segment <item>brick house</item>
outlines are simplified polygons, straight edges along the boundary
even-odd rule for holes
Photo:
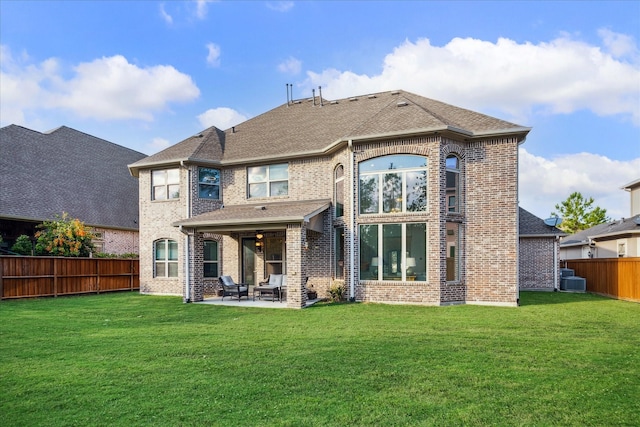
[[[117,254],[138,253],[138,180],[131,176],[126,166],[145,157],[144,154],[65,126],[43,133],[16,125],[0,128],[0,232],[3,242],[3,249],[9,249],[20,235],[34,236],[36,226],[65,212],[73,218],[77,218],[92,228],[96,237],[93,242],[98,251]]]
[[[392,91],[330,101],[317,97],[291,101],[226,131],[211,127],[167,149],[130,165],[130,172],[140,180],[140,280],[142,293],[182,295],[185,301],[201,301],[221,274],[230,275],[238,282],[255,284],[273,273],[286,273],[288,278],[287,307],[304,308],[307,298],[306,288],[313,288],[322,296],[333,283],[343,285],[347,297],[354,301],[434,305],[465,303],[516,306],[518,299],[518,147],[531,129],[403,91]]]
[[[554,226],[547,225],[543,220],[522,208],[519,208],[519,233],[520,237],[519,256],[519,284],[520,290],[540,290],[553,291],[558,289],[560,283],[559,270],[560,254],[559,244],[560,238],[567,235]]]

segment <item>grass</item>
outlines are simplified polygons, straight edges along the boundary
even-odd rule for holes
[[[320,304],[301,311],[182,304],[181,298],[144,296],[129,293],[0,302],[0,426],[146,426],[252,425],[265,426],[540,425],[583,426],[640,425],[640,305],[586,294],[552,293],[521,293],[521,308],[467,306],[431,307],[366,304]]]

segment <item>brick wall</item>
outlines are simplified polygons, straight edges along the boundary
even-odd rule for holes
[[[141,220],[140,229],[140,292],[147,294],[178,295],[183,297],[184,289],[184,246],[185,236],[178,228],[170,225],[174,222],[185,217],[186,209],[188,169],[180,168],[180,199],[157,201],[151,201],[151,174],[149,170],[140,171],[139,177],[140,199],[139,211]],[[155,241],[163,238],[175,240],[178,245],[178,278],[154,278],[154,259],[153,246]]]
[[[506,305],[516,306],[518,297],[518,222],[517,153],[518,145],[516,139],[501,139],[469,143],[466,150],[465,169],[463,176],[466,188],[464,236],[464,251],[465,282],[467,289],[466,303]]]
[[[555,279],[560,277],[553,274],[558,271],[559,265],[554,265],[554,237],[520,237],[519,260],[519,286],[521,290],[531,289],[532,290],[554,290],[559,284],[554,285]],[[559,261],[559,254],[555,259]]]
[[[102,238],[98,240],[102,247],[102,252],[113,254],[139,253],[139,235],[138,231],[110,229],[106,228],[96,228],[94,232],[102,234]]]

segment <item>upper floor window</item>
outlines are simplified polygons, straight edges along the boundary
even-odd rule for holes
[[[152,171],[152,200],[159,200],[178,199],[180,187],[179,182],[179,169],[160,170],[156,170]]]
[[[335,170],[335,177],[334,175],[335,183],[335,192],[334,196],[335,200],[335,214],[336,218],[342,217],[344,214],[344,167],[340,164]]]
[[[427,211],[427,160],[424,156],[410,155],[389,155],[368,160],[359,164],[359,198],[360,214],[394,213]]]
[[[178,277],[178,245],[176,241],[168,239],[162,239],[154,242],[154,277]]]
[[[211,168],[198,167],[198,193],[200,198],[220,200],[220,170]]]
[[[454,155],[449,155],[446,159],[446,189],[447,211],[450,212],[459,212],[459,178],[460,174],[459,161],[458,157]]]
[[[205,240],[204,243],[203,259],[204,273],[204,277],[218,277],[219,268],[218,267],[219,260],[218,253],[218,242],[211,240]]]
[[[282,196],[288,195],[288,164],[278,164],[276,165],[249,167],[247,170],[248,192],[248,197],[252,198]]]

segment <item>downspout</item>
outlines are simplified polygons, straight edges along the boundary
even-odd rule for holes
[[[350,247],[350,260],[349,258],[350,266],[349,274],[350,284],[350,301],[355,302],[355,271],[354,267],[355,261],[355,254],[354,254],[356,230],[355,229],[355,198],[354,193],[355,189],[354,162],[354,155],[353,140],[349,138],[348,143],[349,155],[350,181],[350,226],[351,230]]]
[[[185,255],[184,264],[185,277],[184,302],[189,304],[191,301],[190,266],[190,256],[189,235],[180,225],[180,231],[185,234],[184,247],[184,257]],[[186,200],[185,212],[186,218],[191,218],[191,212],[190,198],[191,188],[191,170],[187,168],[183,161],[180,161],[180,165],[187,170],[187,189],[185,198]]]

